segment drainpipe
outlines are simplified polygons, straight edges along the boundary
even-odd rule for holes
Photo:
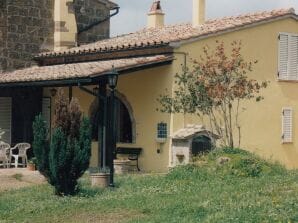
[[[175,54],[183,55],[184,57],[184,66],[186,69],[187,63],[187,57],[189,54],[185,52],[172,52]]]
[[[189,54],[185,52],[174,52],[174,54],[176,54],[183,55],[184,59],[184,66],[183,64],[184,68],[184,75],[186,73],[187,59],[187,57]],[[185,114],[183,114],[184,124],[183,124],[185,129],[186,126],[186,124],[185,120],[186,122],[185,118]]]
[[[80,30],[78,30],[78,34],[82,33],[83,32],[87,31],[95,26],[99,25],[99,24],[104,22],[108,20],[112,17],[118,14],[119,12],[120,7],[117,7],[111,10],[116,10],[116,11],[105,18],[101,20],[95,22],[86,27],[85,27]]]

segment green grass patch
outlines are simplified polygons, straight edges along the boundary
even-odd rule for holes
[[[133,223],[142,222],[146,223],[161,222],[179,223],[206,222],[219,222],[223,223],[240,222],[298,222],[298,171],[288,171],[279,165],[266,162],[251,154],[242,150],[223,149],[214,151],[207,155],[198,157],[193,165],[174,168],[166,175],[130,175],[116,176],[116,187],[112,189],[94,189],[90,187],[90,183],[87,177],[83,177],[80,181],[81,190],[77,196],[69,197],[58,197],[53,194],[53,190],[49,185],[36,186],[13,191],[0,193],[0,222],[108,222],[126,222]],[[220,166],[217,161],[219,157],[228,157],[230,161]]]

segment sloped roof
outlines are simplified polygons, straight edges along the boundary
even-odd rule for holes
[[[201,125],[189,124],[191,125],[187,125],[186,127],[179,130],[172,135],[172,139],[177,140],[184,140],[189,139],[201,133],[202,134],[210,135],[212,138],[216,139],[220,138],[218,136],[214,134],[209,131],[202,125]]]
[[[130,49],[160,44],[177,42],[190,39],[219,33],[225,31],[232,31],[236,29],[253,25],[268,21],[289,17],[298,18],[293,8],[289,9],[282,9],[241,15],[210,20],[204,22],[206,23],[195,28],[190,24],[182,24],[166,26],[161,28],[146,28],[136,32],[112,38],[103,40],[97,42],[68,49],[62,52],[49,52],[40,54],[36,57],[46,57],[58,55],[58,54],[71,55],[79,54],[85,52],[109,51],[125,49],[129,48]]]
[[[81,78],[90,78],[102,75],[110,71],[113,65],[118,72],[119,72],[135,68],[142,67],[149,65],[157,64],[165,62],[169,62],[173,60],[173,56],[159,55],[154,56],[142,57],[124,59],[110,60],[92,62],[76,63],[48,66],[38,66],[17,70],[12,72],[2,73],[0,76],[0,85],[4,85],[6,83],[19,83],[34,82],[56,80],[76,79]]]

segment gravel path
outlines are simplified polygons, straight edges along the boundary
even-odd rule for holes
[[[0,192],[9,190],[14,189],[40,184],[44,183],[46,182],[43,176],[37,171],[29,171],[25,168],[12,168],[8,169],[0,169]]]

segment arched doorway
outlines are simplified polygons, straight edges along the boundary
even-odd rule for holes
[[[204,135],[200,135],[200,136],[195,137],[192,142],[192,155],[194,156],[211,151],[212,147],[212,142],[210,138]]]
[[[134,143],[135,141],[135,122],[133,116],[131,107],[126,99],[123,95],[118,92],[116,92],[115,102],[116,128],[116,133],[117,143]],[[97,99],[95,99],[93,103],[91,105],[89,110],[89,114],[92,125],[92,138],[94,141],[98,141],[98,136],[99,110],[98,106],[99,106]]]

